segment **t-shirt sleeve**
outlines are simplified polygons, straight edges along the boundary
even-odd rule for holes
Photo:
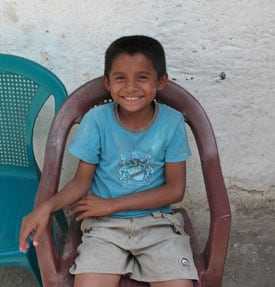
[[[187,134],[185,126],[185,122],[183,116],[179,119],[177,126],[176,124],[175,130],[168,143],[166,151],[165,160],[167,162],[178,162],[187,160],[190,156],[191,152],[187,136]]]
[[[97,164],[99,160],[100,144],[99,130],[96,121],[93,116],[91,112],[88,112],[83,118],[71,143],[69,146],[68,151],[73,155],[83,161],[93,164]]]

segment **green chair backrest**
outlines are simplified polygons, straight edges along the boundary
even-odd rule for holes
[[[33,148],[33,132],[36,119],[44,103],[50,96],[54,97],[56,112],[67,96],[67,92],[61,81],[50,71],[37,63],[24,58],[12,55],[0,54],[0,166],[0,173],[21,173],[25,175],[35,172],[39,173],[38,167],[35,158]]]

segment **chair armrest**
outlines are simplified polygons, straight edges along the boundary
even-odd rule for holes
[[[45,202],[58,192],[59,183],[65,146],[66,142],[65,141],[66,137],[63,135],[69,133],[69,128],[64,128],[62,121],[63,113],[58,113],[55,117],[53,122],[51,128],[47,141],[45,153],[43,169],[35,202],[35,207],[37,207]],[[63,277],[60,273],[61,256],[60,251],[56,242],[56,236],[54,235],[53,214],[49,221],[46,229],[42,236],[42,241],[36,248],[37,255],[43,284],[44,287],[59,286],[65,286],[64,283]],[[57,137],[56,135],[61,133],[62,137]]]
[[[69,228],[66,237],[64,245],[63,252],[60,263],[60,273],[62,274],[63,280],[64,281],[68,282],[73,282],[73,277],[69,272],[70,267],[72,266],[77,255],[77,248],[81,241],[81,237],[80,224],[81,223],[76,221],[74,216],[72,216],[70,222]],[[73,286],[73,284],[71,283],[72,284],[68,286]]]
[[[62,279],[59,272],[60,267],[60,256],[57,249],[53,232],[53,216],[51,216],[47,228],[43,234],[40,242],[36,249],[40,270],[42,281],[44,287],[56,286],[59,287],[63,286],[62,283]]]
[[[206,264],[206,270],[203,275],[207,284],[206,286],[221,286],[221,282],[224,268],[230,234],[231,214],[229,201],[225,186],[218,156],[217,154],[215,157],[209,159],[202,164],[203,171],[206,190],[209,205],[210,215],[210,226],[208,239],[204,251],[204,256]],[[205,167],[207,166],[207,172]]]

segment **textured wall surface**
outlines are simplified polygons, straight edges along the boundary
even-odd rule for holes
[[[275,118],[275,68],[275,0],[237,0],[225,1],[203,0],[140,1],[80,0],[13,0],[0,0],[0,52],[20,55],[36,61],[50,69],[59,76],[70,92],[86,81],[103,73],[104,51],[111,41],[120,36],[128,34],[146,34],[157,38],[162,42],[167,54],[168,71],[170,78],[182,85],[195,95],[205,108],[212,122],[217,138],[224,175],[228,189],[237,197],[241,194],[245,194],[254,199],[274,199],[275,179],[275,134],[274,130]],[[188,178],[188,192],[192,193],[191,197],[200,197],[201,181],[197,168],[196,153],[194,148],[194,157],[190,160]],[[36,143],[38,159],[42,161],[45,133],[48,127],[49,107],[46,108],[38,124],[36,134],[38,138]],[[66,164],[65,181],[73,171],[70,164]]]

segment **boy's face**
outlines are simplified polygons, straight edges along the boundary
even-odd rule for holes
[[[115,58],[112,64],[112,67],[109,74],[109,81],[105,76],[104,83],[106,87],[111,93],[112,98],[119,104],[122,109],[129,112],[138,112],[150,107],[152,102],[156,95],[157,90],[160,90],[164,88],[168,80],[167,73],[162,78],[158,80],[157,73],[151,61],[144,55],[140,53],[133,55],[129,55],[125,53],[122,53]]]

